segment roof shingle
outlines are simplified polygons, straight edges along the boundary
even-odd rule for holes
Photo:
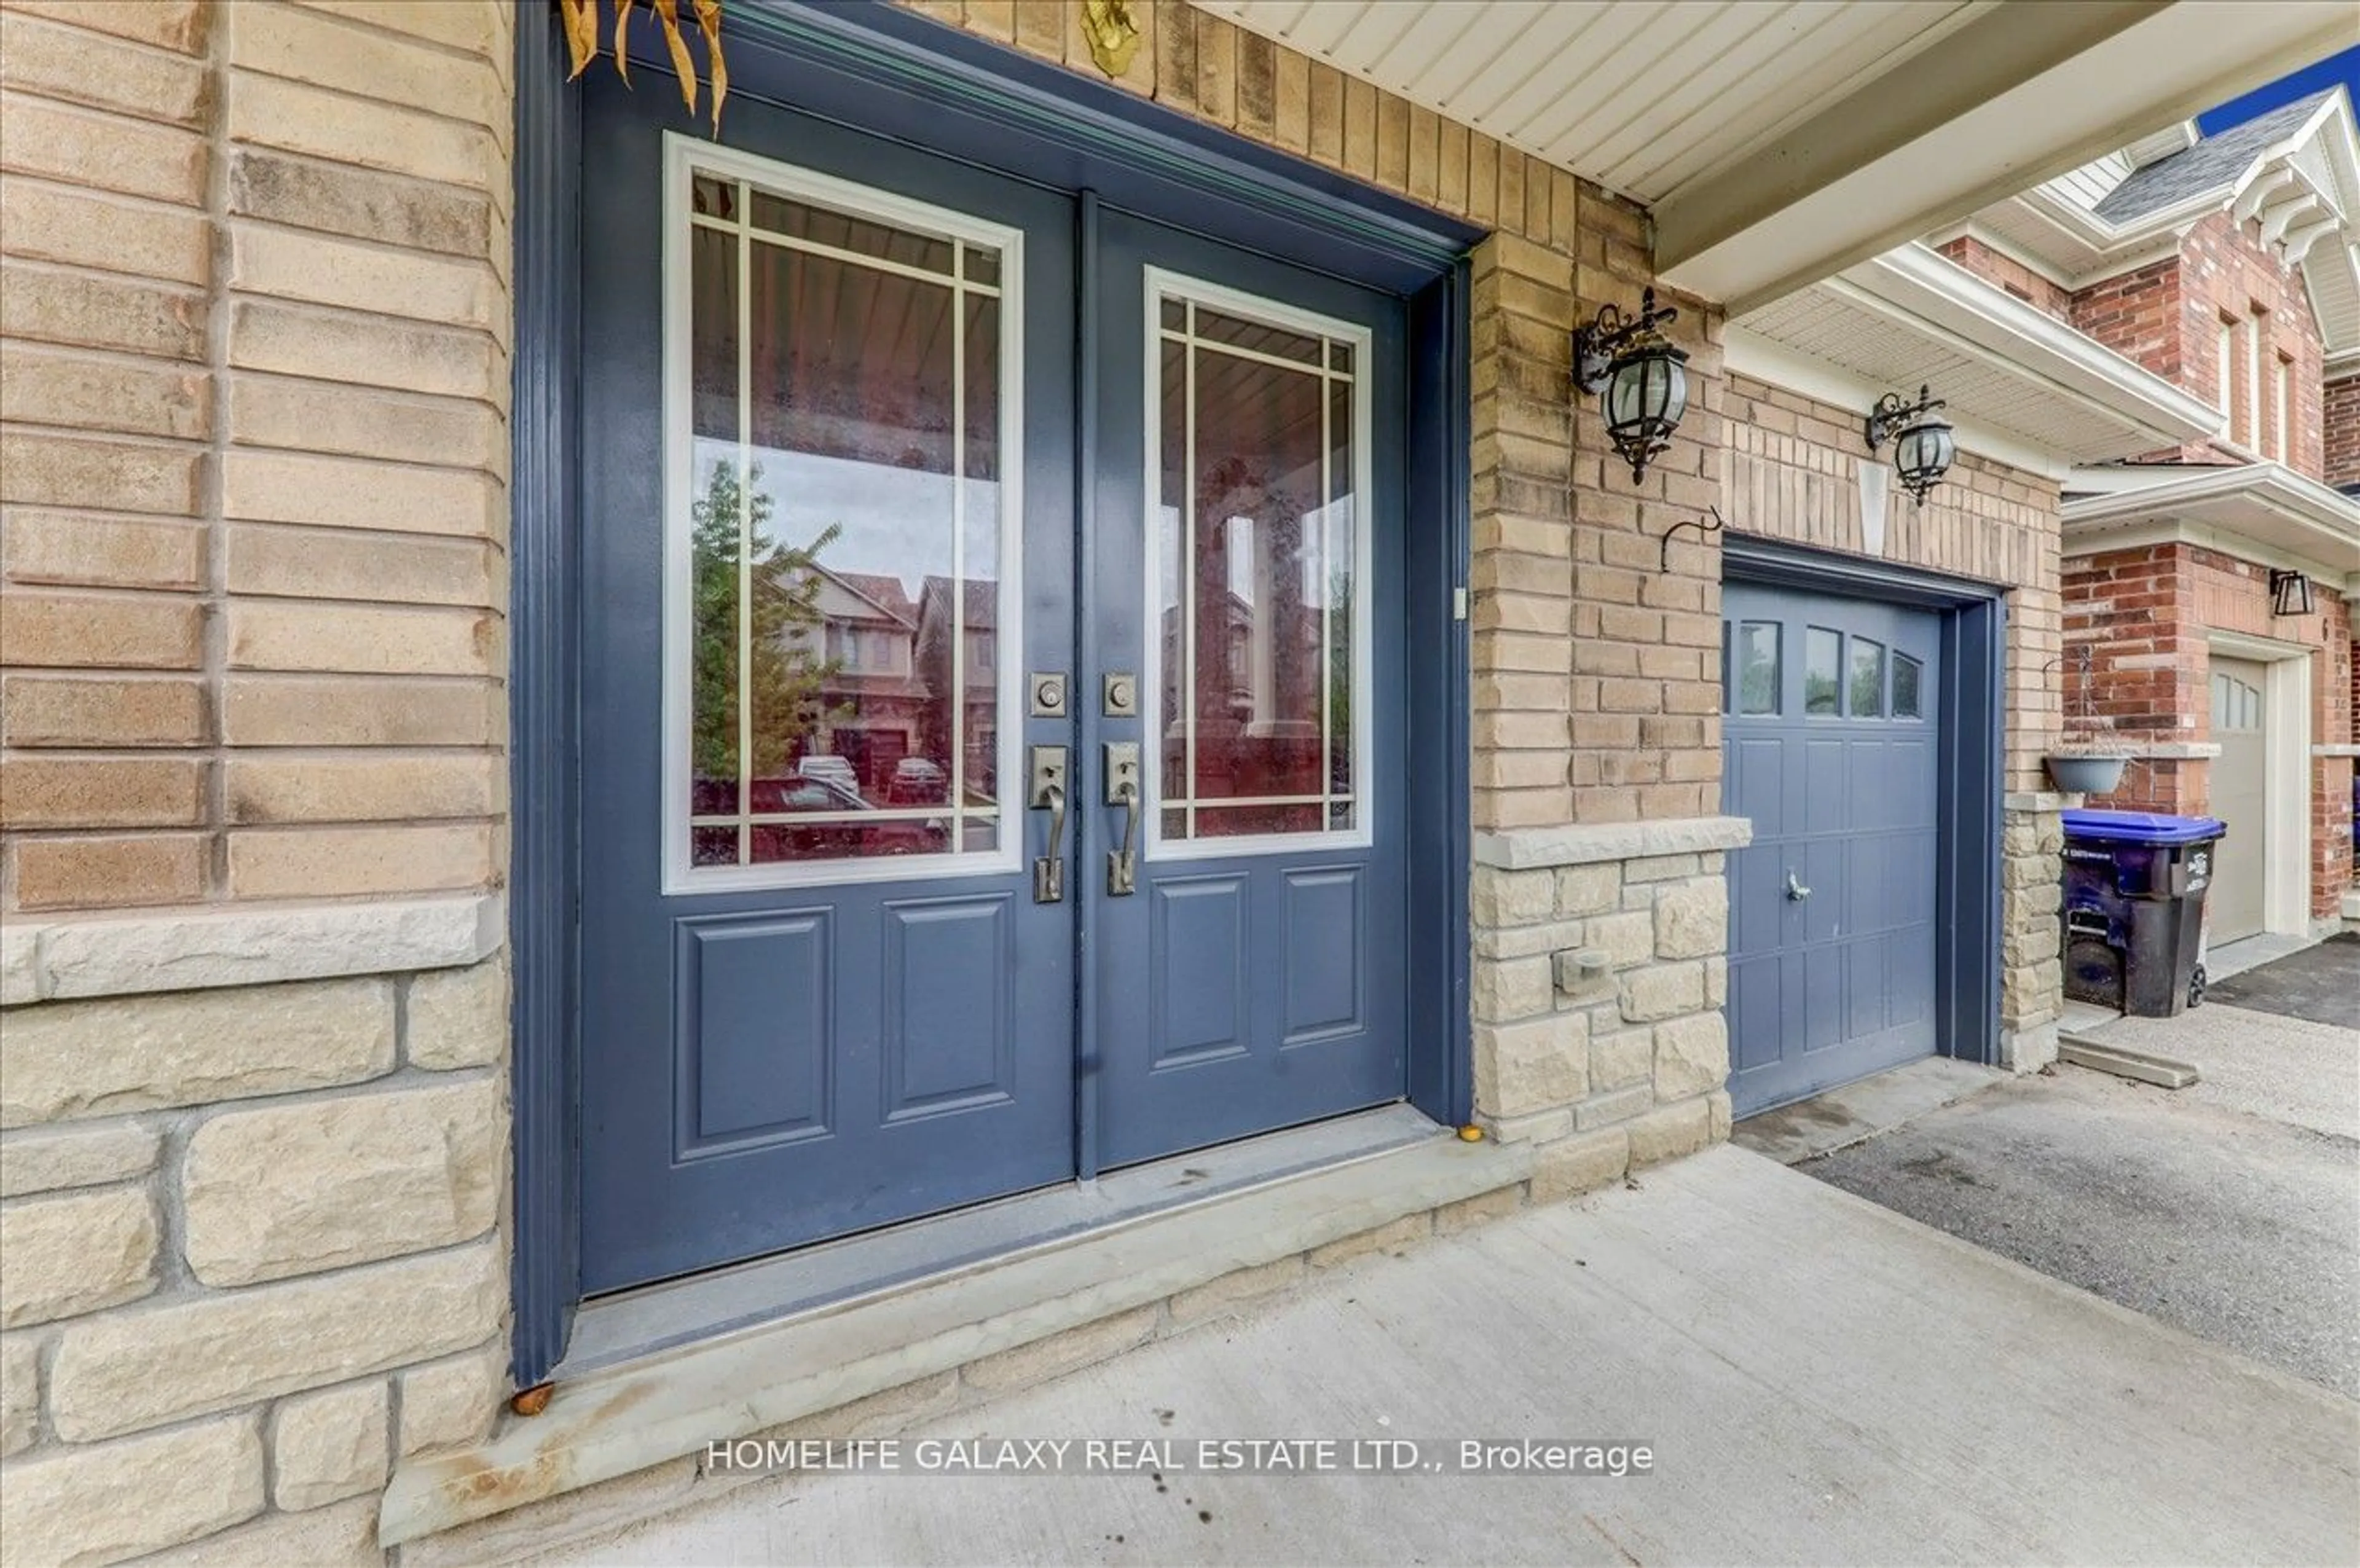
[[[2118,227],[2234,182],[2266,148],[2300,127],[2337,90],[2330,88],[2202,140],[2189,147],[2138,169],[2106,195],[2093,209],[2097,216]]]

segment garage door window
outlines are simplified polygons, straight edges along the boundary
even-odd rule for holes
[[[1885,645],[1872,639],[1854,637],[1852,641],[1851,658],[1850,712],[1852,717],[1879,717],[1884,712]]]
[[[1813,716],[1841,717],[1840,697],[1841,637],[1838,632],[1812,626],[1806,630],[1804,687],[1806,715]]]
[[[1921,667],[1918,660],[1905,654],[1895,652],[1892,677],[1892,716],[1896,719],[1922,719],[1920,687]]]
[[[1780,710],[1781,666],[1780,627],[1776,623],[1740,622],[1735,640],[1737,712],[1749,715],[1776,714]]]

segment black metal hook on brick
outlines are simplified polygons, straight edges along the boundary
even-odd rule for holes
[[[1721,532],[1726,525],[1716,506],[1708,506],[1713,520],[1709,525],[1700,519],[1687,519],[1670,526],[1662,537],[1659,561],[1659,571],[1668,572],[1668,547],[1675,537],[1682,528],[1696,528],[1703,537]]]

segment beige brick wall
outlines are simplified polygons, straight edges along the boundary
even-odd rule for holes
[[[501,859],[510,11],[493,0],[0,1],[0,978],[10,1004],[0,1028],[0,1548],[9,1563],[111,1562],[199,1541],[222,1562],[374,1562],[376,1496],[399,1456],[480,1436],[506,1392],[508,1139],[506,969],[481,900],[391,901],[387,896],[495,886]],[[250,901],[338,899],[349,908],[254,913]],[[336,977],[246,985],[256,968]]]
[[[399,895],[497,886],[503,863],[508,10],[492,0],[0,1],[5,428],[5,855],[0,909],[12,913],[329,898],[372,909]],[[13,1264],[0,1301],[0,1440],[12,1459],[0,1532],[30,1563],[78,1541],[108,1561],[206,1537],[237,1560],[367,1558],[375,1493],[399,1455],[474,1437],[501,1392],[506,1195],[505,975],[498,958],[464,966],[16,1007],[0,1033],[0,1220]],[[1719,549],[1688,533],[1658,569],[1665,530],[1736,506],[1734,415],[1802,415],[1723,376],[1718,315],[1681,300],[1692,408],[1672,449],[1633,483],[1587,400],[1568,402],[1569,330],[1608,301],[1631,309],[1652,275],[1644,215],[1561,171],[1173,0],[1132,7],[1152,36],[1122,80],[1133,92],[1495,230],[1476,256],[1473,309],[1474,978],[1479,1114],[1499,1138],[1536,1145],[1531,1194],[1550,1198],[1726,1135],[1725,888],[1719,803]],[[1968,462],[1920,539],[1926,562],[2019,583],[2012,768],[2054,726],[2029,673],[2055,650],[2054,551],[2032,517],[2055,496]],[[2050,985],[2032,952],[2048,816],[2033,806],[2011,831],[2011,1019],[2037,1030]],[[933,0],[923,10],[1095,75],[1063,0]]]
[[[501,856],[509,99],[508,16],[494,0],[346,0],[313,5],[163,0],[5,0],[0,15],[0,561],[8,603],[0,635],[0,910],[57,910],[481,887],[497,882]]]

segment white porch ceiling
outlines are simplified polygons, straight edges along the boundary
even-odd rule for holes
[[[2350,6],[2288,0],[1195,0],[1210,11],[1651,207],[1659,264],[1669,283],[1744,311],[1973,212],[2349,43]]]
[[[1652,206],[1765,146],[1864,78],[1896,69],[1976,15],[1994,9],[1997,0],[1801,0],[1797,3],[1732,0],[1199,0],[1206,8]]]

